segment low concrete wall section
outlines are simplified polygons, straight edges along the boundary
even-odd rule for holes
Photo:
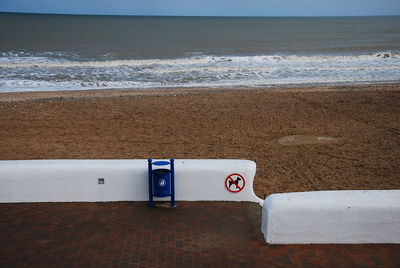
[[[328,191],[273,194],[265,199],[262,214],[262,229],[266,242],[272,244],[298,244],[321,243],[400,243],[400,190],[373,190],[369,191]]]
[[[143,201],[148,200],[148,167],[146,158],[141,160],[28,160],[0,161],[0,202],[73,202],[77,201],[84,202],[107,201]],[[247,160],[223,160],[175,159],[175,186],[176,200],[197,201],[206,200],[264,202],[253,193],[253,182],[256,170],[255,162]],[[232,175],[231,180],[227,177],[232,174],[240,174],[243,179],[237,185],[234,183],[240,175]],[[104,178],[104,184],[98,184],[98,178]],[[228,190],[226,185],[230,186],[231,191]]]

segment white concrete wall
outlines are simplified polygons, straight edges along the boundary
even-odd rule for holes
[[[147,159],[141,160],[26,160],[0,161],[0,202],[64,202],[85,201],[89,202],[104,201],[143,201],[148,200],[148,188]],[[219,160],[175,159],[175,178],[176,200],[198,201],[203,200],[214,200],[264,202],[253,193],[253,182],[256,170],[255,162],[247,160]],[[239,173],[245,177],[246,183],[245,188],[238,193],[232,193],[225,189],[225,178],[232,173]],[[105,184],[99,186],[97,178],[105,178]],[[165,166],[154,166],[154,168],[162,168]]]
[[[400,190],[372,190],[368,191],[330,191],[272,194],[265,199],[262,214],[262,229],[266,242],[272,244],[298,244],[321,243],[400,243]]]

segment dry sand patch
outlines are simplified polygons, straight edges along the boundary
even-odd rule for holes
[[[306,135],[289,135],[291,136],[286,136],[279,139],[278,141],[281,145],[288,146],[301,145],[318,144],[322,144],[333,143],[338,142],[338,139],[331,137],[325,137]]]

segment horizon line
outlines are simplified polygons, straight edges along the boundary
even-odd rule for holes
[[[4,11],[0,11],[0,13],[16,14],[37,15],[44,15],[79,16],[103,16],[126,17],[196,17],[203,17],[226,18],[290,18],[288,17],[297,18],[302,18],[300,17],[308,18],[313,17],[317,18],[324,17],[328,17],[326,18],[333,17],[393,17],[400,16],[400,15],[282,15],[278,16],[268,15],[146,15],[124,14],[96,14],[78,13],[80,14],[74,13],[54,13],[32,12],[26,12]]]

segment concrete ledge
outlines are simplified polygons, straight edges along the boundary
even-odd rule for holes
[[[0,202],[85,202],[108,201],[148,201],[148,170],[146,158],[139,160],[26,160],[0,161]],[[195,201],[239,201],[264,202],[255,195],[253,189],[253,182],[256,170],[255,162],[247,160],[175,159],[175,186],[176,200]],[[227,176],[233,173],[240,173],[247,182],[240,192],[234,193],[227,190],[225,184]],[[98,178],[104,178],[104,184],[98,184]]]
[[[266,198],[262,211],[262,228],[266,242],[272,244],[299,244],[322,243],[400,243],[400,190],[370,190],[366,191],[328,191],[273,194]]]

